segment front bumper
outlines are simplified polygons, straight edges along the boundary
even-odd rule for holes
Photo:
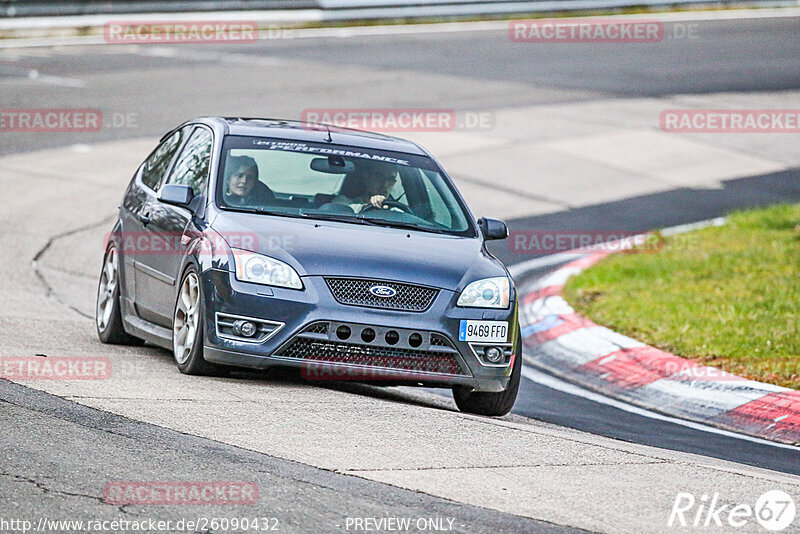
[[[457,293],[441,290],[425,312],[412,312],[344,305],[336,301],[322,276],[303,276],[304,291],[239,282],[230,271],[210,269],[201,275],[205,303],[204,356],[209,361],[222,364],[262,369],[274,366],[300,367],[302,376],[312,380],[354,380],[388,385],[405,384],[436,386],[464,385],[479,391],[503,391],[508,384],[514,357],[512,348],[519,337],[515,294],[509,309],[495,310],[456,307]],[[461,319],[504,321],[510,323],[507,344],[491,344],[505,349],[506,359],[494,366],[481,357],[483,346],[457,340]],[[230,323],[237,318],[256,318],[264,329],[250,340],[231,334]]]

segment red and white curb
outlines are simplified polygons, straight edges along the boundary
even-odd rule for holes
[[[716,427],[784,443],[800,445],[800,391],[750,380],[657,349],[598,325],[578,314],[560,295],[565,281],[612,252],[605,251],[582,254],[564,266],[534,281],[520,298],[520,317],[526,363],[532,366],[613,398],[672,416],[695,421]]]

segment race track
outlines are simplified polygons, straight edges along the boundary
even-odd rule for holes
[[[800,17],[770,18],[667,22],[696,25],[696,37],[651,44],[538,45],[509,42],[507,31],[452,31],[361,36],[270,39],[247,45],[50,46],[0,49],[0,104],[4,108],[100,108],[107,123],[100,131],[75,134],[2,132],[0,179],[5,191],[1,213],[0,356],[109,356],[115,373],[104,381],[0,383],[0,439],[4,455],[0,481],[0,517],[129,518],[254,515],[277,517],[284,532],[346,531],[346,518],[396,516],[452,518],[456,532],[664,532],[676,493],[719,494],[725,503],[753,503],[764,492],[775,488],[800,497],[800,451],[723,435],[620,410],[546,377],[524,381],[513,415],[492,420],[458,413],[450,397],[422,389],[311,385],[288,373],[212,378],[181,376],[166,350],[102,346],[96,338],[92,316],[103,241],[129,177],[165,130],[196,115],[299,117],[306,108],[453,108],[459,117],[483,113],[492,126],[439,132],[398,132],[430,148],[457,182],[475,214],[505,218],[514,230],[641,230],[715,217],[735,208],[800,199],[800,146],[791,134],[671,134],[659,130],[658,117],[665,108],[800,108]],[[111,480],[251,480],[259,487],[260,503],[239,508],[112,506],[103,503],[103,487]],[[493,249],[510,266],[530,259],[531,255],[504,242]],[[519,279],[520,286],[544,270],[538,268]],[[763,531],[754,520],[742,532]]]

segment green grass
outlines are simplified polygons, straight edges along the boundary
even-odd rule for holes
[[[598,323],[659,348],[752,379],[800,389],[800,205],[789,204],[733,213],[729,216],[727,224],[666,238],[660,251],[612,255],[567,282],[563,295],[577,311]]]

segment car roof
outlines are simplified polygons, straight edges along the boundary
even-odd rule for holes
[[[225,127],[226,135],[246,136],[295,140],[332,144],[371,149],[391,151],[426,156],[430,156],[427,152],[415,143],[404,139],[377,133],[339,127],[334,125],[329,125],[290,120],[270,118],[236,117],[204,117],[196,120]]]

